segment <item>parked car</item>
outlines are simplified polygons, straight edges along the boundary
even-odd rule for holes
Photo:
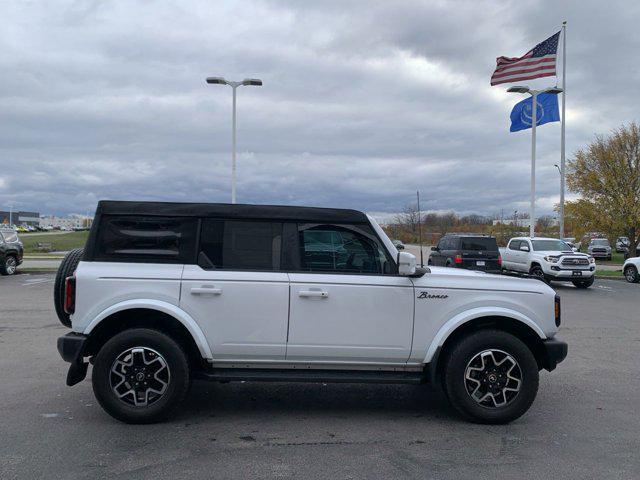
[[[526,237],[518,237],[510,240],[504,252],[503,259],[503,267],[507,272],[526,273],[547,281],[570,281],[578,288],[588,288],[593,284],[596,266],[594,257],[583,253],[574,252],[567,243],[559,239],[539,237],[532,238]]]
[[[608,239],[604,238],[593,238],[589,243],[587,250],[588,254],[596,258],[602,258],[610,261],[612,258],[612,249]]]
[[[404,250],[405,248],[405,246],[401,240],[395,239],[391,241],[392,242],[396,249],[399,250]]]
[[[630,241],[628,237],[618,237],[615,243],[615,249],[617,253],[623,253],[627,251],[630,245]]]
[[[487,235],[455,233],[451,233],[443,236],[436,246],[432,247],[430,256],[428,261],[428,265],[469,269],[470,270],[479,270],[491,273],[501,273],[501,264],[502,260],[495,238]]]
[[[13,229],[4,229],[0,228],[0,275],[12,275],[16,273],[18,266],[23,262],[23,245],[18,236],[17,232]]]
[[[410,383],[442,385],[451,404],[462,415],[476,422],[506,423],[524,414],[535,399],[541,369],[553,370],[566,356],[567,344],[555,338],[561,322],[560,298],[543,282],[462,270],[417,267],[415,255],[397,250],[373,218],[359,211],[308,207],[100,201],[85,247],[69,252],[61,264],[54,286],[54,305],[62,323],[73,330],[57,340],[61,357],[70,364],[66,383],[73,386],[84,379],[91,362],[93,390],[101,406],[115,418],[132,423],[149,423],[165,418],[183,402],[193,378],[214,381],[278,381]]]

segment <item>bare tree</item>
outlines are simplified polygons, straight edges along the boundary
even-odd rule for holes
[[[397,224],[405,227],[409,229],[412,234],[417,235],[420,216],[419,212],[417,208],[417,204],[413,203],[406,205],[403,209],[402,213],[398,214],[395,219]]]

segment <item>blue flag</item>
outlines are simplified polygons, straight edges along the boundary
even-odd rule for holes
[[[560,121],[557,94],[537,94],[537,110],[536,127],[546,123]],[[510,115],[511,121],[510,131],[513,132],[531,128],[532,126],[532,96],[515,105]]]

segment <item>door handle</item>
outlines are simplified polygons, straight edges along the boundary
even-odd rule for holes
[[[192,287],[189,292],[193,295],[204,295],[208,294],[213,295],[221,295],[222,293],[222,288],[208,287],[204,286],[206,287]]]
[[[328,292],[324,291],[316,290],[302,290],[297,294],[301,297],[313,297],[324,298],[328,298]]]

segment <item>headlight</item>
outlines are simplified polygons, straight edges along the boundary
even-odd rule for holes
[[[589,258],[589,262],[592,264],[596,263],[595,262],[595,258],[591,256]]]
[[[551,256],[546,256],[545,255],[544,260],[550,263],[557,263],[559,259],[559,257]]]

